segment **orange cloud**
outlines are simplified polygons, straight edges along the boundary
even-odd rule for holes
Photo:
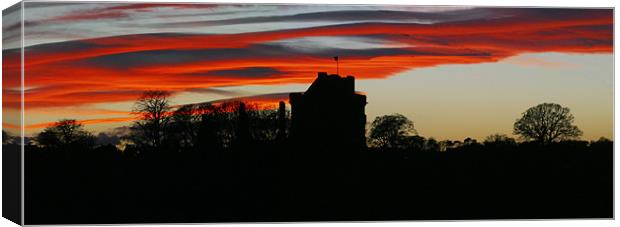
[[[177,92],[200,88],[247,85],[268,84],[306,83],[313,79],[317,71],[334,71],[333,55],[340,55],[341,72],[363,79],[368,78],[384,78],[397,73],[421,67],[430,67],[447,64],[472,64],[497,61],[524,53],[546,52],[609,53],[613,50],[613,10],[575,9],[520,9],[510,17],[430,24],[386,23],[360,23],[252,33],[207,35],[201,34],[143,34],[100,38],[39,45],[28,47],[25,54],[25,108],[59,107],[135,100],[143,90],[159,89]],[[274,43],[283,40],[321,36],[357,37],[369,36],[407,45],[396,48],[381,48],[362,50],[336,49],[301,51]],[[6,78],[3,91],[5,109],[19,107],[19,97],[14,91],[19,84],[18,77]],[[19,72],[18,52],[4,50],[3,69],[9,72]]]

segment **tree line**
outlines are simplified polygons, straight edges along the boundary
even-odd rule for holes
[[[238,132],[239,106],[243,105],[250,123],[250,135],[253,141],[267,143],[276,141],[278,134],[278,112],[274,109],[262,109],[257,106],[237,101],[218,103],[207,103],[182,106],[173,110],[169,97],[170,93],[163,91],[146,91],[135,102],[132,112],[138,119],[119,135],[110,135],[103,133],[96,136],[86,130],[80,122],[74,119],[63,119],[46,128],[32,139],[36,145],[51,149],[61,149],[70,147],[76,149],[88,149],[98,145],[107,145],[112,143],[123,150],[136,153],[155,150],[164,151],[178,151],[204,148],[219,149],[230,148],[235,142]],[[400,149],[418,151],[445,151],[462,146],[476,145],[497,146],[516,146],[519,141],[504,134],[491,134],[481,142],[468,137],[462,141],[454,140],[438,141],[432,137],[428,139],[419,135],[415,129],[413,121],[400,114],[377,116],[370,125],[367,135],[369,148],[382,149]],[[570,113],[570,109],[554,103],[542,103],[526,110],[514,123],[513,132],[524,143],[548,144],[561,141],[578,139],[583,133],[574,123],[574,116]],[[3,144],[15,141],[3,130]],[[284,114],[285,121],[290,121],[290,114],[287,110]],[[599,141],[609,141],[609,139],[602,137]]]
[[[522,142],[546,145],[555,142],[578,139],[583,133],[578,127],[574,125],[574,116],[570,113],[570,109],[554,103],[543,103],[530,108],[523,112],[521,117],[514,122],[513,134],[517,135]],[[404,149],[417,150],[444,151],[464,145],[480,144],[475,139],[467,138],[462,141],[454,141],[450,140],[438,141],[432,138],[426,139],[418,135],[415,129],[413,122],[406,117],[400,114],[394,114],[377,117],[372,123],[369,135],[369,144],[374,147],[388,149]],[[494,146],[502,145],[505,146],[517,146],[517,140],[504,134],[493,134],[486,137],[481,145]],[[607,138],[601,137],[598,141],[610,141]]]

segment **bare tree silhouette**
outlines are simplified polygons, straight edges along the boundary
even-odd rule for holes
[[[135,122],[134,129],[139,131],[140,135],[145,139],[145,145],[151,146],[158,149],[161,145],[161,142],[165,136],[165,129],[171,119],[168,113],[171,110],[169,97],[171,93],[164,91],[145,91],[142,95],[136,102],[132,111],[134,114],[139,116],[140,120]]]
[[[521,118],[514,123],[514,134],[519,135],[524,139],[533,140],[545,144],[564,139],[573,138],[581,136],[582,132],[578,127],[573,125],[574,118],[569,109],[558,104],[552,103],[544,103],[530,108],[523,113]]]

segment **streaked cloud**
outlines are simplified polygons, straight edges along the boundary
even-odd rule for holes
[[[204,72],[195,72],[188,74],[184,75],[201,76],[219,76],[223,77],[244,78],[258,78],[263,77],[278,76],[284,73],[274,68],[266,67],[246,67],[240,68],[219,70],[215,70]]]

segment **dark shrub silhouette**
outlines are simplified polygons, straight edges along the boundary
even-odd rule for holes
[[[200,111],[202,111],[206,108],[196,105],[185,105],[175,110],[172,116],[172,120],[169,127],[168,134],[168,139],[172,142],[176,142],[178,149],[190,149],[197,146],[200,141],[200,134],[201,116]]]
[[[504,134],[493,134],[488,136],[487,136],[483,142],[485,146],[494,147],[513,147],[517,146],[517,141],[513,138],[511,138]]]
[[[402,139],[400,139],[404,142],[402,143],[403,149],[405,149],[415,151],[425,151],[426,149],[426,139],[421,136],[415,135],[413,136],[406,136]]]
[[[11,144],[15,142],[15,137],[11,136],[10,134],[3,130],[2,131],[2,144]]]
[[[439,142],[435,139],[431,137],[427,141],[426,139],[425,147],[425,151],[429,151],[434,152],[440,151],[440,146]]]

